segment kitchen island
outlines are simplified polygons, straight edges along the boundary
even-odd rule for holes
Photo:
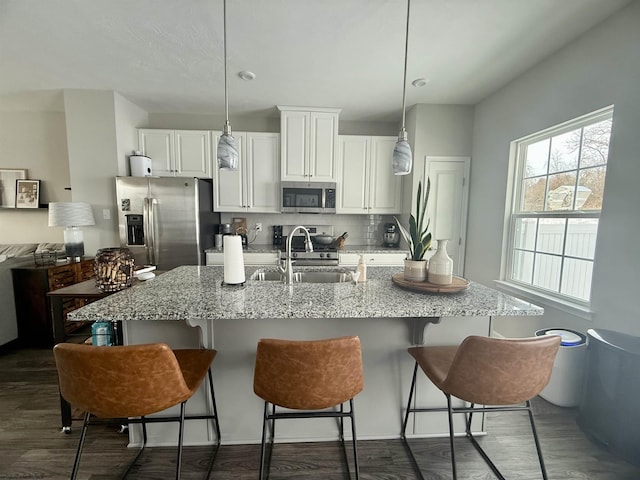
[[[183,266],[93,303],[71,313],[70,320],[98,320],[123,321],[124,342],[130,344],[164,341],[175,348],[204,346],[217,349],[219,353],[214,363],[214,378],[222,431],[223,443],[259,443],[261,431],[262,401],[253,394],[252,383],[256,343],[261,338],[316,339],[358,334],[362,344],[366,388],[356,399],[356,419],[359,438],[398,438],[414,363],[405,348],[415,343],[454,344],[471,334],[490,335],[491,316],[510,316],[516,321],[524,316],[543,314],[542,308],[473,282],[467,291],[454,294],[423,294],[402,289],[392,283],[391,276],[399,271],[398,267],[369,267],[366,283],[305,283],[286,285],[279,282],[248,280],[256,268],[246,267],[247,281],[243,287],[222,285],[223,267],[199,266]],[[284,442],[335,439],[335,424],[331,421],[284,422],[279,428],[279,438]],[[433,414],[426,423],[419,417],[411,427],[414,435],[446,434],[446,414],[441,421]],[[423,404],[444,404],[444,396],[422,378],[418,388],[418,403]],[[211,441],[211,432],[204,426],[192,422],[186,427],[185,440],[189,445]],[[150,433],[150,444],[172,444],[175,440],[171,425],[165,424]],[[188,409],[204,408],[204,389],[200,399],[189,402]],[[132,443],[137,443],[133,432]]]

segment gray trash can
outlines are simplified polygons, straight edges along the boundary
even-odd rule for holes
[[[586,348],[586,335],[569,329],[547,328],[535,332],[535,336],[550,335],[558,335],[562,338],[560,347],[557,354],[549,383],[540,394],[541,397],[555,405],[563,407],[574,407],[578,405],[582,389]]]
[[[620,456],[635,465],[640,465],[640,409],[638,403],[640,396],[640,338],[609,330],[591,329],[587,331],[588,341],[584,388],[579,405],[578,424],[589,437],[607,446],[611,452]]]

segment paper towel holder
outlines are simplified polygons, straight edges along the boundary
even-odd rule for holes
[[[223,238],[223,249],[224,271],[222,286],[244,286],[246,279],[244,267],[243,251],[241,237],[237,235],[225,235]]]

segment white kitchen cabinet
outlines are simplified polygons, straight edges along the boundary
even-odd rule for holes
[[[389,214],[400,213],[402,208],[402,199],[401,195],[402,177],[392,174],[392,154],[397,138],[393,136],[374,136],[340,135],[339,140],[339,151],[338,164],[339,172],[337,204],[337,213],[346,213]]]
[[[243,261],[246,266],[276,266],[279,261],[279,254],[276,252],[243,252]],[[206,266],[224,266],[224,255],[223,250],[219,252],[206,252]]]
[[[211,160],[212,156],[211,141],[211,132],[198,130],[138,129],[139,149],[142,153],[151,158],[152,162],[152,172],[154,176],[174,176],[211,178]]]
[[[278,106],[281,117],[281,179],[285,181],[336,182],[336,164],[338,133],[338,121],[339,109]]]
[[[280,136],[276,133],[244,132],[233,132],[239,152],[239,165],[236,171],[214,168],[214,211],[223,212],[280,213],[280,158],[279,154]],[[215,133],[213,138],[216,146],[219,138],[219,133]]]
[[[386,252],[382,253],[378,252],[374,253],[365,253],[363,254],[348,252],[350,253],[339,253],[339,265],[346,267],[353,267],[357,266],[361,255],[363,255],[366,266],[395,266],[404,267],[404,261],[407,257],[407,251],[400,250],[396,252]]]

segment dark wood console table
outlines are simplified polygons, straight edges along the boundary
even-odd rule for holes
[[[85,305],[87,301],[81,297],[66,297],[63,306],[62,330],[56,334],[53,330],[54,324],[50,293],[66,288],[88,280],[94,276],[93,265],[93,258],[86,258],[78,262],[67,261],[49,265],[39,265],[23,266],[12,268],[12,275],[18,327],[18,334],[21,345],[32,347],[50,347],[62,338],[55,335],[64,335],[65,319],[66,313]],[[69,322],[66,326],[69,332],[83,323]]]

